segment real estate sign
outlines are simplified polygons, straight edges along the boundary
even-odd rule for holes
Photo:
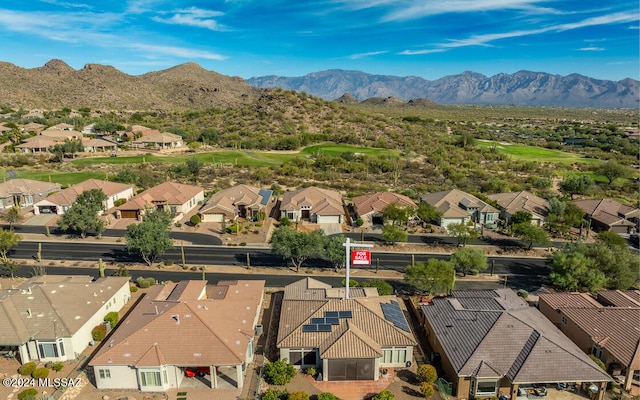
[[[351,255],[351,264],[355,266],[356,265],[370,265],[371,263],[371,255],[370,251],[366,250],[352,250]]]

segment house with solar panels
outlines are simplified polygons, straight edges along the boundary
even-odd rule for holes
[[[370,380],[379,380],[380,370],[387,368],[403,368],[413,363],[413,348],[417,345],[405,315],[405,311],[395,296],[379,296],[376,288],[350,288],[349,299],[345,298],[345,287],[335,288],[310,277],[285,286],[278,330],[277,343],[281,359],[287,360],[296,367],[303,369],[313,367],[320,369],[323,381]]]

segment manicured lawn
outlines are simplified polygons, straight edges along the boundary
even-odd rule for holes
[[[100,179],[104,180],[106,178],[104,173],[87,171],[75,172],[57,172],[35,171],[30,171],[15,169],[14,171],[18,178],[25,179],[39,180],[40,181],[60,183],[64,187],[76,184],[88,179]]]
[[[589,158],[585,158],[577,154],[531,146],[511,144],[502,144],[497,142],[485,141],[478,141],[477,145],[481,147],[494,147],[500,152],[521,160],[542,162],[559,163],[587,163],[592,164],[599,163],[600,160]]]
[[[393,157],[398,156],[398,152],[393,150],[377,148],[362,147],[329,143],[306,147],[300,153],[312,155],[317,154],[323,154],[333,156],[339,155],[343,153],[349,153],[347,152],[366,154],[380,156],[391,156]]]

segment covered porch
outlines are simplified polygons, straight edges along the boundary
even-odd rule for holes
[[[242,388],[244,383],[244,377],[243,364],[238,365],[216,366],[198,366],[180,367],[182,374],[182,378],[178,385],[179,389],[188,388],[232,389]]]

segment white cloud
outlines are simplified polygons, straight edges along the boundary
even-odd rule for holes
[[[201,59],[216,60],[220,61],[228,59],[228,57],[223,55],[206,51],[186,48],[173,46],[162,46],[139,43],[129,43],[121,46],[150,53],[156,53],[164,55],[168,55],[188,59]]]
[[[496,10],[511,10],[515,9],[526,10],[530,12],[547,13],[558,13],[557,10],[546,8],[540,8],[535,5],[539,3],[547,2],[549,0],[425,0],[417,0],[404,4],[386,15],[382,21],[400,21],[417,19],[427,16],[437,15],[445,13],[461,13],[478,12]]]
[[[577,50],[584,51],[604,51],[605,49],[606,48],[598,47],[582,47],[584,48],[580,48]]]
[[[359,53],[350,55],[348,58],[355,60],[355,59],[359,59],[387,53],[389,51],[375,51],[373,52]]]
[[[191,8],[178,10],[174,11],[174,15],[168,18],[154,17],[152,19],[157,22],[169,24],[182,25],[203,28],[215,31],[223,31],[228,29],[219,23],[213,18],[222,16],[224,13],[217,11],[201,9],[192,6]]]
[[[40,0],[40,2],[48,4],[55,5],[61,7],[72,8],[76,8],[91,9],[92,7],[86,4],[77,3],[60,1],[56,0]]]

